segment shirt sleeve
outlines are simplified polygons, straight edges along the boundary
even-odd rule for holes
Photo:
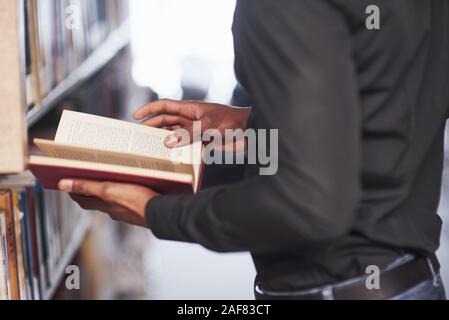
[[[283,250],[293,250],[331,241],[347,233],[351,228],[359,198],[360,116],[355,67],[353,63],[351,34],[343,15],[332,1],[243,0],[238,2],[235,16],[234,29],[236,56],[236,67],[239,79],[250,94],[257,112],[253,119],[254,129],[279,129],[278,149],[279,167],[277,174],[270,176],[255,175],[238,184],[211,189],[192,196],[160,196],[150,201],[147,206],[147,219],[150,227],[156,236],[162,239],[198,243],[209,249],[220,252],[250,251],[254,253]]]

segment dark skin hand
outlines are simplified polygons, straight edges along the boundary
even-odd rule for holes
[[[145,187],[134,185],[118,183],[92,181],[84,180],[63,180],[59,182],[59,189],[70,194],[71,198],[80,205],[80,207],[86,210],[99,211],[106,213],[114,220],[127,223],[133,225],[143,227],[148,227],[145,216],[145,209],[147,202],[158,195],[158,194],[150,189]]]
[[[194,139],[198,139],[201,137],[194,137],[193,132],[193,122],[197,121],[201,122],[201,134],[204,134],[206,130],[214,129],[219,131],[224,137],[225,129],[239,129],[246,130],[249,116],[251,112],[251,108],[238,108],[217,104],[193,101],[160,100],[156,102],[150,103],[144,106],[138,111],[134,115],[135,120],[141,120],[143,125],[175,131],[181,129],[187,131],[190,137],[190,144]],[[180,141],[180,134],[176,133],[168,137],[165,142],[167,147],[171,148],[183,145],[182,141]],[[225,146],[223,141],[221,150],[233,151],[233,146]]]
[[[59,182],[59,189],[70,194],[73,200],[86,210],[99,211],[106,213],[114,220],[137,226],[149,228],[145,216],[145,208],[150,200],[160,195],[146,187],[120,183],[65,179]],[[251,111],[251,108],[235,108],[217,104],[189,101],[160,100],[143,106],[133,117],[137,120],[141,120],[143,125],[173,130],[182,129],[186,130],[191,134],[193,121],[201,121],[202,133],[209,129],[218,129],[223,135],[226,129],[239,129],[246,130],[248,118]],[[178,134],[167,138],[165,142],[168,148],[180,147]]]

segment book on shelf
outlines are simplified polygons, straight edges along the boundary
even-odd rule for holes
[[[12,188],[0,190],[0,300],[37,300],[45,298],[49,289],[53,286],[58,285],[58,266],[63,263],[62,258],[74,232],[74,228],[80,220],[81,216],[80,210],[67,195],[55,192],[45,192],[41,185],[35,182],[31,174],[25,173],[17,177],[0,179],[3,186]]]
[[[127,1],[123,0],[25,0],[25,24],[27,72],[26,79],[27,103],[28,109],[38,107],[48,94],[81,65],[97,47],[101,45],[111,33],[119,27],[127,19],[126,9]]]
[[[165,138],[173,132],[132,123],[93,115],[65,110],[62,115],[54,141],[38,139],[33,140],[42,153],[42,156],[31,156],[29,162],[29,168],[40,182],[48,189],[57,190],[58,182],[65,178],[91,179],[105,181],[131,183],[147,186],[163,194],[180,193],[197,193],[201,187],[203,168],[202,158],[203,152],[203,146],[200,141],[180,148],[170,149],[164,145]]]
[[[5,300],[9,299],[9,286],[8,282],[9,276],[9,265],[7,252],[6,225],[6,211],[2,209],[4,204],[0,203],[0,300]],[[4,195],[0,193],[0,199],[2,199]]]
[[[5,274],[5,279],[0,280],[5,282],[7,290],[6,294],[2,292],[2,296],[6,296],[10,299],[18,300],[20,298],[19,291],[18,274],[16,254],[15,239],[14,227],[13,210],[11,203],[11,194],[8,192],[0,192],[0,218],[1,224],[0,224],[3,242],[3,256],[5,260],[5,272],[1,272]]]
[[[53,100],[54,96],[64,98],[70,90],[66,90],[67,79],[82,74],[79,83],[86,80],[83,64],[89,59],[88,65],[97,60],[88,58],[104,51],[98,50],[109,36],[120,27],[121,31],[128,16],[126,0],[9,0],[0,2],[0,28],[2,35],[0,42],[0,73],[8,79],[0,82],[1,110],[5,116],[0,119],[0,300],[33,299],[37,300],[48,298],[60,284],[66,265],[70,263],[79,248],[79,244],[90,220],[76,204],[66,194],[45,190],[27,170],[28,152],[27,115],[41,114],[39,108]],[[69,17],[79,13],[80,23],[72,28],[68,27]]]
[[[25,0],[21,1],[0,1],[0,28],[2,35],[0,42],[0,73],[7,76],[9,80],[0,82],[0,95],[2,99],[2,113],[9,116],[0,118],[0,174],[20,173],[25,169],[27,157],[27,114],[36,114],[48,95],[60,86],[56,93],[66,92],[63,82],[76,72],[79,68],[112,33],[124,24],[128,17],[126,0]]]

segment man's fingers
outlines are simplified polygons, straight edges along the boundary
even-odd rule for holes
[[[147,126],[159,128],[177,126],[184,127],[188,126],[191,122],[192,121],[188,119],[181,116],[166,114],[162,114],[153,117],[143,122],[142,124]]]
[[[136,112],[134,114],[134,119],[137,120],[141,120],[145,118],[154,114],[161,113],[166,113],[169,108],[173,112],[169,112],[175,114],[179,113],[180,108],[181,108],[180,104],[174,101],[170,100],[166,100],[164,99],[147,104],[142,107]]]
[[[127,209],[119,205],[112,204],[108,203],[101,199],[96,197],[91,197],[83,196],[75,194],[69,194],[73,201],[75,201],[82,209],[92,211],[97,211],[105,213],[109,215],[113,220],[118,221],[125,221],[125,222],[137,224],[138,221],[136,219]]]
[[[101,182],[81,180],[73,180],[65,179],[60,181],[58,186],[60,190],[64,192],[87,196],[96,196],[102,198],[104,195],[105,187],[105,183]]]
[[[171,131],[175,131],[183,128],[182,126],[174,125],[176,126],[171,126],[165,127],[166,130]]]
[[[122,205],[124,201],[123,201],[128,195],[128,190],[134,190],[139,187],[133,185],[129,185],[117,183],[107,182],[101,182],[85,180],[61,180],[58,187],[61,191],[69,193],[73,195],[90,196],[96,197],[107,202],[110,202]]]
[[[73,201],[75,201],[82,209],[87,210],[100,211],[105,212],[105,210],[110,207],[102,200],[96,197],[88,196],[84,196],[76,194],[70,193],[72,194],[69,194]]]
[[[153,102],[146,105],[139,109],[134,115],[134,120],[141,120],[152,115],[159,114],[163,114],[180,115],[192,120],[196,119],[196,114],[192,104],[183,101],[179,101],[171,100],[164,99],[159,101]]]
[[[154,191],[142,186],[128,184],[108,182],[101,182],[82,180],[73,180],[65,179],[60,182],[58,187],[61,191],[73,194],[85,196],[91,196],[99,198],[109,204],[115,204],[137,212],[143,211],[148,199],[157,195]]]

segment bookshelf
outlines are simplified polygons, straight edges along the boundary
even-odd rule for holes
[[[21,172],[24,169],[26,152],[24,145],[26,144],[26,133],[24,118],[24,114],[20,109],[24,108],[25,98],[25,92],[23,88],[25,63],[23,54],[24,44],[24,24],[22,12],[23,12],[23,1],[2,1],[0,4],[0,30],[2,30],[2,38],[0,42],[0,71],[3,76],[7,75],[7,81],[0,81],[0,95],[2,99],[1,110],[3,114],[9,114],[8,118],[4,117],[0,117],[0,155],[0,172],[11,173]],[[6,145],[12,141],[12,144]]]
[[[9,116],[0,118],[0,151],[2,155],[0,164],[0,300],[49,300],[54,298],[56,293],[64,282],[66,269],[77,255],[93,222],[92,214],[82,211],[66,194],[45,191],[26,169],[29,147],[27,130],[39,126],[41,120],[45,120],[65,99],[94,77],[128,46],[130,41],[127,9],[127,0],[9,0],[0,2],[0,30],[4,36],[0,40],[0,73],[8,76],[8,81],[0,82],[1,111]],[[72,29],[65,25],[70,6],[75,6],[80,9],[81,27]]]
[[[51,110],[53,109],[62,98],[75,89],[81,84],[87,80],[110,61],[121,50],[128,45],[130,40],[129,35],[129,22],[125,20],[119,28],[109,35],[107,39],[75,70],[49,93],[47,97],[43,99],[41,104],[33,108],[27,115],[28,128],[34,125]]]
[[[51,300],[54,296],[64,277],[67,266],[69,266],[73,260],[85,238],[90,228],[92,222],[92,218],[89,214],[84,214],[80,219],[76,225],[73,231],[70,241],[68,245],[65,249],[62,257],[56,268],[50,285],[45,291],[44,296],[44,300]]]

